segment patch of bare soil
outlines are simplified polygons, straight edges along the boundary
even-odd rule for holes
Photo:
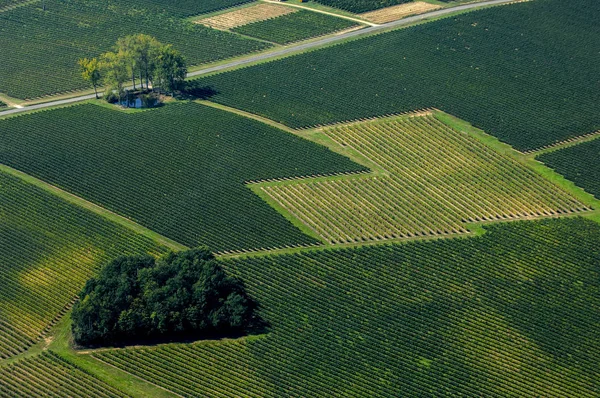
[[[408,16],[415,15],[441,8],[440,5],[431,4],[423,1],[414,1],[416,2],[407,3],[389,7],[361,14],[358,14],[363,18],[374,23],[385,23],[401,19]]]
[[[299,11],[293,8],[272,4],[263,3],[253,6],[244,8],[207,18],[195,21],[195,22],[215,29],[226,30],[245,25],[254,22],[262,21]]]

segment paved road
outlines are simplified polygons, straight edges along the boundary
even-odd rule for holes
[[[374,33],[393,28],[399,27],[417,22],[426,19],[434,18],[456,12],[461,11],[479,8],[487,6],[504,4],[516,1],[514,0],[488,0],[480,2],[465,4],[443,9],[433,11],[422,14],[383,24],[328,37],[322,39],[290,46],[271,52],[253,55],[246,58],[202,69],[188,73],[188,77],[200,76],[206,74],[221,71],[253,63],[299,52],[306,50],[324,46],[333,43],[350,38]],[[28,106],[18,109],[11,109],[6,111],[0,112],[0,116],[2,116],[77,102],[94,98],[93,94]]]

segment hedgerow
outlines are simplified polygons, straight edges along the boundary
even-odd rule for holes
[[[600,40],[600,3],[595,0],[542,0],[484,9],[311,52],[202,79],[203,84],[212,86],[218,93],[213,100],[265,116],[293,127],[302,127],[433,107],[438,108],[463,119],[521,150],[536,148],[600,129],[600,92],[592,82],[597,82],[597,67],[600,63],[600,52],[592,50]]]
[[[232,29],[232,31],[269,41],[281,44],[286,44],[319,36],[350,28],[359,25],[352,21],[324,14],[308,11],[301,10],[293,13],[266,20],[248,24]]]
[[[0,225],[0,273],[2,280],[0,287],[0,358],[6,358],[21,352],[37,341],[70,305],[87,280],[103,265],[117,256],[152,253],[157,254],[165,250],[151,241],[82,208],[68,203],[36,187],[4,173],[0,173],[0,211],[2,218]]]
[[[585,209],[584,205],[514,160],[499,154],[476,139],[448,127],[430,114],[422,116],[392,118],[327,128],[322,131],[339,145],[353,148],[388,172],[386,176],[364,176],[324,181],[303,180],[267,186],[262,189],[286,209],[312,228],[320,236],[331,243],[343,243],[406,237],[466,232],[465,222],[507,219],[567,213]]]
[[[227,112],[194,103],[175,103],[164,107],[132,114],[88,104],[0,120],[0,162],[31,174],[129,218],[155,231],[190,247],[205,245],[216,251],[317,243],[316,239],[305,235],[244,185],[247,181],[361,170],[366,169],[323,147],[259,122]]]
[[[600,139],[596,139],[592,141],[579,144],[575,146],[541,155],[536,158],[549,166],[590,193],[600,199]]]
[[[268,43],[243,38],[228,32],[219,31],[178,19],[150,8],[141,10],[130,9],[125,2],[109,3],[103,0],[45,0],[46,11],[42,10],[39,2],[0,13],[0,49],[0,63],[4,66],[0,78],[0,91],[16,98],[33,98],[64,91],[91,88],[80,76],[77,66],[78,59],[95,57],[110,49],[118,38],[135,33],[149,34],[164,43],[173,44],[187,59],[188,65],[196,65],[264,49],[270,47]]]
[[[204,396],[297,397],[428,397],[439,396],[509,398],[538,397],[598,397],[596,376],[600,371],[600,288],[597,282],[600,224],[580,218],[514,222],[486,227],[488,231],[482,237],[309,252],[293,255],[260,257],[223,261],[226,268],[244,280],[250,293],[260,301],[263,313],[273,332],[261,338],[102,351],[93,356],[186,397]]]

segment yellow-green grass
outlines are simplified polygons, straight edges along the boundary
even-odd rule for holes
[[[40,339],[50,327],[68,308],[85,282],[100,267],[117,256],[128,254],[162,253],[166,250],[152,240],[89,211],[68,202],[14,176],[0,171],[0,276],[2,280],[0,287],[0,358],[6,358],[18,354]]]
[[[508,156],[497,152],[468,134],[452,129],[430,114],[420,116],[396,117],[325,128],[321,131],[341,147],[350,147],[380,166],[384,173],[354,177],[339,177],[334,180],[330,179],[290,181],[266,184],[259,187],[289,213],[303,222],[323,239],[331,244],[466,232],[466,223],[548,216],[586,210],[586,206],[573,197]]]

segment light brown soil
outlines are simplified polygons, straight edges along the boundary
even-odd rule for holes
[[[415,1],[415,2],[397,5],[361,14],[359,14],[362,18],[375,23],[385,23],[401,19],[408,16],[415,15],[441,8],[441,6],[420,1]]]
[[[254,22],[262,21],[298,11],[294,8],[271,4],[264,3],[253,6],[244,8],[207,18],[195,21],[195,22],[214,28],[222,30],[227,30]]]

